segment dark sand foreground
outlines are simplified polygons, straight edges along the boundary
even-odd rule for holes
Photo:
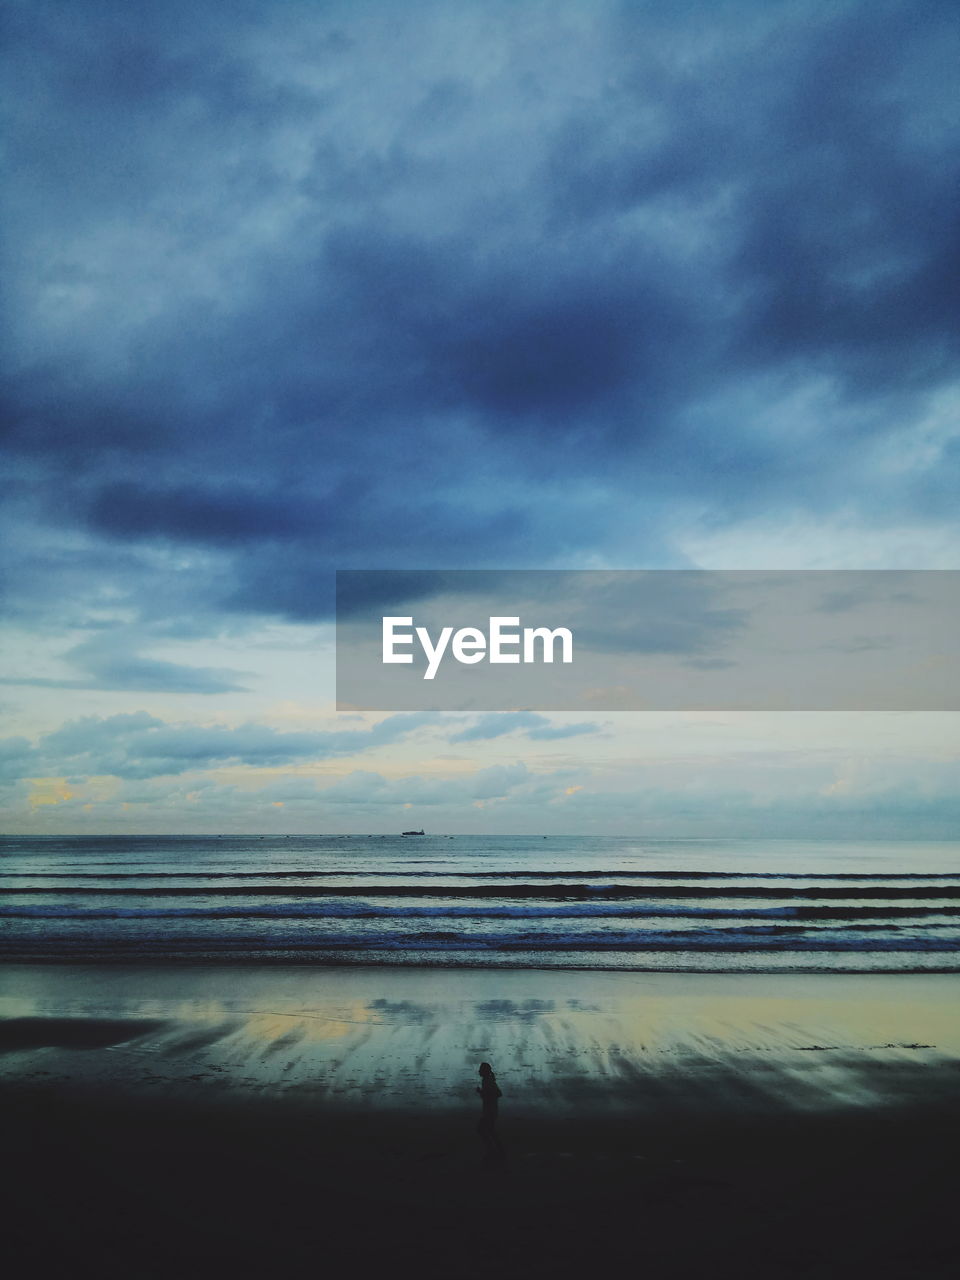
[[[4,1251],[14,1275],[241,1276],[417,1274],[430,1277],[577,1276],[621,1271],[653,1277],[953,1277],[958,1271],[956,1147],[960,1109],[960,981],[951,976],[788,977],[402,970],[101,969],[12,966],[0,972],[0,1081],[5,1113],[5,1165],[12,1178]],[[477,1135],[476,1066],[490,1059],[504,1091],[499,1128],[507,1158],[486,1162]]]

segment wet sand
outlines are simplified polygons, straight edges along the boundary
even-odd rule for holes
[[[956,1272],[958,1253],[951,1221],[958,1188],[954,1148],[960,1109],[960,981],[950,976],[774,976],[404,970],[12,967],[0,970],[0,1090],[5,1102],[8,1168],[15,1170],[12,1245],[26,1267],[105,1275],[246,1275],[335,1268],[356,1276],[411,1269],[428,1276],[548,1276],[627,1266],[651,1276],[946,1276]],[[506,1160],[485,1162],[477,1134],[476,1067],[491,1060],[503,1092],[500,1125]]]

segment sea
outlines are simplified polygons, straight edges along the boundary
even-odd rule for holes
[[[178,964],[206,962],[719,972],[960,972],[960,843],[527,836],[426,835],[244,836],[0,836],[0,961],[25,963],[62,962]]]

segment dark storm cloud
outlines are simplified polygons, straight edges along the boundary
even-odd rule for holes
[[[663,266],[637,242],[586,255],[539,232],[485,251],[473,235],[435,242],[417,234],[399,238],[375,223],[332,232],[326,244],[325,264],[336,285],[339,300],[376,352],[394,358],[390,369],[369,374],[411,397],[420,408],[481,414],[489,430],[551,436],[591,424],[598,428],[601,413],[618,415],[635,400],[631,391],[642,380],[647,397],[660,389],[684,358],[677,346],[688,334],[675,281],[667,281]]]
[[[954,376],[958,342],[956,12],[949,4],[801,4],[528,6],[333,4],[71,4],[56,1],[8,6],[6,44],[9,125],[7,383],[2,420],[20,537],[11,568],[11,608],[65,617],[108,581],[145,617],[194,609],[315,619],[331,614],[333,568],[571,564],[627,544],[648,563],[677,564],[659,510],[689,501],[713,525],[779,510],[814,517],[839,511],[867,526],[891,517],[949,519],[960,451],[944,437],[913,451],[933,396]],[[140,658],[118,678],[161,687],[177,674]],[[883,442],[910,465],[874,467],[873,452]],[[805,417],[797,407],[812,386],[820,397]]]

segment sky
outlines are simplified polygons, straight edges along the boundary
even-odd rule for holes
[[[960,23],[954,3],[538,0],[421,2],[10,0],[3,15],[4,194],[3,448],[0,829],[11,832],[442,831],[946,838],[958,830],[960,734],[955,713],[861,713],[347,714],[335,712],[333,582],[335,569],[959,569],[960,404],[957,203]]]

